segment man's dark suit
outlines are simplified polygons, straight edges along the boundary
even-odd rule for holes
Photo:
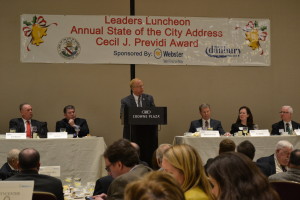
[[[3,180],[4,180],[18,173],[17,171],[12,169],[6,161],[5,165],[4,163],[0,170],[1,178]]]
[[[214,129],[212,130],[218,130],[220,134],[221,135],[222,135],[226,132],[223,129],[220,121],[212,119],[210,119],[210,127]],[[197,132],[197,128],[203,127],[202,126],[202,119],[198,120],[196,120],[192,121],[189,129],[189,132]]]
[[[101,177],[101,178],[97,180],[95,186],[93,195],[99,195],[103,193],[107,194],[108,189],[112,181],[114,180],[112,176],[108,175],[108,176]]]
[[[46,122],[42,122],[35,120],[31,119],[31,127],[34,126],[38,127],[37,128],[37,132],[40,138],[46,138],[47,136],[48,129],[47,128],[47,124]],[[9,128],[15,128],[17,133],[24,133],[25,131],[25,127],[24,122],[22,118],[13,118],[15,119],[11,119],[9,123]]]
[[[130,126],[128,125],[124,125],[123,130],[123,138],[129,139],[131,141],[137,143],[140,147],[140,158],[141,160],[147,162],[151,167],[153,153],[156,149],[158,146],[158,130],[157,125],[134,125]],[[121,117],[124,113],[124,110],[129,108],[132,107],[137,107],[135,100],[133,95],[129,95],[121,100],[121,112],[120,110]],[[154,100],[152,96],[147,94],[142,94],[141,101],[142,99],[142,107],[144,108],[155,107]]]
[[[285,130],[284,129],[284,122],[282,121],[280,121],[272,125],[272,128],[271,135],[280,135],[282,134],[278,131],[281,129]],[[292,121],[292,126],[293,130],[296,129],[298,129],[300,126],[300,124],[294,121]]]
[[[53,193],[57,198],[57,200],[64,200],[63,190],[62,183],[59,179],[46,175],[38,174],[38,172],[33,170],[25,170],[27,171],[22,171],[22,172],[7,179],[5,180],[10,181],[17,181],[30,180],[34,180],[34,191],[38,191],[47,192]]]
[[[259,158],[256,163],[257,163],[257,165],[266,176],[268,177],[273,174],[276,174],[276,170],[275,163],[274,154],[271,155],[266,157]]]
[[[87,135],[88,133],[89,135],[89,130],[88,125],[86,120],[81,118],[75,118],[74,122],[75,122],[76,125],[80,126],[80,131],[78,135],[78,137],[82,137]],[[66,132],[69,134],[73,134],[76,133],[74,128],[69,124],[67,119],[65,118],[61,120],[56,122],[56,132],[60,132],[60,128],[66,128]]]
[[[130,171],[129,172],[115,178],[112,182],[108,190],[107,196],[108,194],[107,200],[123,200],[124,198],[124,193],[126,185],[132,182],[141,178],[142,176],[151,171],[151,169],[150,168],[143,165],[144,164],[140,164],[136,166]]]

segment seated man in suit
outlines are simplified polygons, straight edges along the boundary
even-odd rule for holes
[[[7,157],[7,162],[4,164],[3,165],[0,170],[1,175],[1,179],[4,180],[17,173],[18,173],[18,159],[20,151],[19,149],[12,149],[8,152]]]
[[[271,181],[290,181],[299,182],[300,184],[300,149],[297,149],[291,152],[291,153],[289,162],[287,172],[282,172],[275,174],[271,175],[268,179]]]
[[[296,129],[300,128],[300,124],[294,121],[292,121],[292,118],[293,110],[291,106],[286,105],[281,107],[280,116],[282,120],[272,125],[272,128],[271,135],[280,135],[284,132],[286,132],[291,135],[292,133],[293,135],[293,130]]]
[[[257,161],[258,165],[257,165],[266,176],[269,177],[269,176],[277,173],[286,171],[286,168],[289,162],[290,155],[293,149],[293,145],[289,142],[285,140],[280,140],[276,145],[276,147],[275,154],[270,155],[270,156],[259,158]]]
[[[35,126],[37,129],[37,131],[36,131],[41,138],[46,138],[47,136],[48,129],[47,128],[47,124],[46,122],[42,122],[32,119],[33,115],[32,107],[30,104],[24,103],[22,105],[21,103],[19,107],[20,113],[22,118],[15,118],[10,120],[9,125],[9,129],[16,129],[14,130],[18,133],[19,132],[23,133],[26,132],[27,137],[32,138],[32,132],[31,128]]]
[[[190,129],[189,127],[189,132],[198,132],[200,128],[208,130],[210,129],[219,131],[220,135],[222,135],[226,132],[223,129],[220,121],[213,119],[209,118],[211,117],[211,113],[210,106],[209,104],[201,104],[199,107],[200,114],[202,117],[202,119],[196,120],[191,122]]]
[[[38,151],[32,148],[24,148],[19,154],[19,164],[20,173],[13,176],[7,179],[7,181],[16,181],[33,180],[34,182],[34,191],[47,192],[49,192],[53,194],[57,197],[57,200],[64,200],[64,197],[62,184],[61,180],[57,179],[57,178],[46,175],[38,174],[38,173],[40,166],[40,155]]]
[[[151,171],[151,169],[143,164],[139,164],[139,159],[138,154],[136,150],[128,140],[124,139],[120,139],[111,145],[105,150],[104,155],[105,162],[107,171],[114,179],[110,185],[107,194],[102,194],[93,197],[97,200],[102,200],[104,199],[109,200],[124,199],[124,191],[127,184],[140,178],[145,174]]]
[[[89,130],[88,125],[86,120],[82,118],[76,118],[75,107],[72,105],[67,105],[69,106],[65,106],[63,110],[65,118],[61,120],[56,122],[56,132],[60,132],[61,127],[62,128],[65,128],[68,133],[68,134],[72,134],[76,133],[75,128],[76,126],[80,128],[80,130],[78,134],[78,137],[88,136],[86,135],[89,134]]]

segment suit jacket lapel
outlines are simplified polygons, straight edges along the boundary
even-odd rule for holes
[[[137,107],[136,101],[135,100],[133,94],[131,94],[130,97],[130,102],[131,106]]]
[[[25,132],[25,126],[24,122],[22,118],[18,118],[19,122],[20,123],[18,123],[20,127],[19,128],[20,132]]]

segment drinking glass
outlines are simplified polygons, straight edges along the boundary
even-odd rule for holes
[[[10,133],[16,133],[16,128],[11,128],[9,129]]]
[[[259,128],[257,124],[254,124],[253,127],[254,130],[258,130]]]
[[[74,138],[77,138],[80,131],[80,126],[75,126],[75,129],[74,127],[76,134],[75,136],[74,134]]]
[[[246,136],[248,132],[248,127],[243,127],[243,135]]]
[[[60,132],[66,132],[66,128],[60,128]]]

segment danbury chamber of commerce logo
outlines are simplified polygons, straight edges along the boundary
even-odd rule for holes
[[[160,59],[162,57],[162,53],[161,49],[158,48],[154,50],[154,56],[156,59]]]
[[[38,46],[45,41],[42,38],[45,36],[47,36],[47,31],[48,27],[52,25],[56,25],[57,26],[59,24],[55,23],[47,24],[47,22],[44,18],[43,16],[37,16],[35,15],[32,19],[31,21],[26,21],[28,20],[23,21],[24,26],[25,25],[22,29],[25,37],[29,37],[30,39],[30,41],[27,46],[27,51],[30,51],[29,45],[31,44],[32,45]]]
[[[79,55],[81,48],[79,43],[75,38],[69,37],[65,37],[67,38],[63,38],[59,43],[57,49],[59,54],[64,58],[69,59],[73,59]]]

